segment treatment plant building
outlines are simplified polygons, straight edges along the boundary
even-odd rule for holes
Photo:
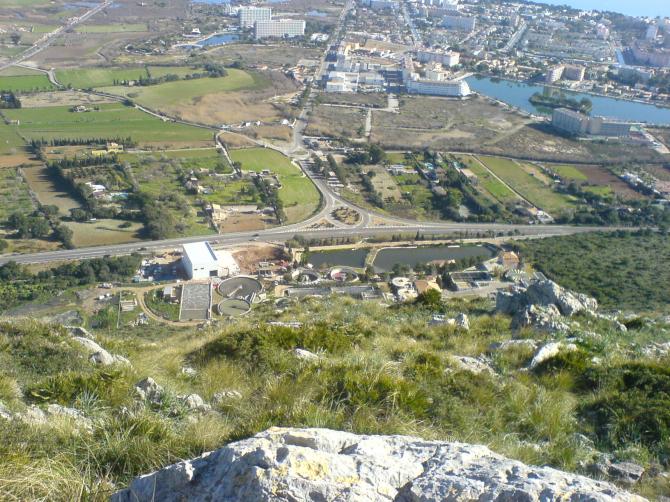
[[[195,243],[184,244],[183,249],[182,264],[187,277],[192,280],[202,280],[217,277],[226,277],[236,275],[240,272],[239,266],[233,257],[232,254],[226,251],[215,251],[208,242],[199,242]]]

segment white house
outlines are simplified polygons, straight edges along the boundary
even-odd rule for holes
[[[226,251],[216,252],[207,241],[206,242],[192,243],[183,245],[184,252],[182,258],[182,263],[188,279],[200,280],[215,277],[226,277],[239,274],[240,269],[232,254]]]

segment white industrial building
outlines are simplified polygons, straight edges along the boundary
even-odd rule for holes
[[[248,7],[240,7],[238,14],[240,27],[245,28],[252,28],[257,21],[268,21],[272,19],[272,13],[271,8],[250,6]]]
[[[255,24],[255,39],[270,38],[291,38],[304,36],[306,26],[306,22],[304,20],[282,19],[270,20],[257,21]]]
[[[230,252],[224,251],[215,251],[211,246],[209,242],[183,244],[182,264],[188,278],[192,280],[202,280],[217,277],[225,277],[237,275],[240,271],[239,266]]]

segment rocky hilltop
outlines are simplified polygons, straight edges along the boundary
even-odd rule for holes
[[[429,441],[407,436],[368,436],[323,429],[272,428],[249,439],[239,441],[191,460],[184,461],[135,479],[128,488],[112,496],[112,502],[175,501],[293,501],[304,500],[395,501],[399,502],[461,500],[554,501],[641,501],[646,499],[623,491],[611,484],[547,467],[532,467],[494,453],[484,446],[452,442]]]

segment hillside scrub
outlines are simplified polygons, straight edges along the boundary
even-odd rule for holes
[[[90,431],[65,418],[34,425],[15,418],[0,428],[0,491],[18,499],[102,500],[133,477],[275,426],[325,427],[362,433],[402,434],[486,444],[495,450],[531,464],[548,465],[580,472],[601,453],[647,465],[661,465],[668,452],[668,367],[641,355],[639,344],[658,339],[660,324],[638,321],[623,335],[608,321],[582,316],[577,319],[585,333],[597,331],[598,336],[576,333],[578,351],[555,357],[531,371],[525,370],[535,351],[524,346],[495,350],[492,345],[512,338],[509,317],[495,315],[488,300],[457,301],[384,307],[376,303],[333,297],[325,300],[306,299],[278,314],[271,304],[257,306],[254,317],[199,331],[156,326],[96,331],[96,341],[108,349],[129,358],[133,366],[93,366],[63,328],[32,322],[6,322],[0,325],[0,402],[13,413],[23,413],[31,404],[43,407],[55,403],[81,411],[92,423]],[[436,309],[451,317],[466,312],[470,318],[470,330],[427,323]],[[150,375],[164,390],[158,400],[141,400],[134,389],[135,383]],[[492,371],[473,374],[456,363],[455,356],[479,357]],[[633,487],[642,494],[654,494],[670,489],[666,481],[654,478]],[[211,412],[195,412],[187,408],[183,396],[195,393],[213,406]],[[526,329],[514,336],[534,339],[539,345],[553,337]],[[300,328],[267,325],[269,321],[300,321]],[[310,350],[316,358],[298,359],[294,349]],[[595,443],[597,451],[576,436],[581,433]]]
[[[526,261],[564,287],[594,296],[603,307],[612,308],[651,311],[657,308],[665,308],[670,302],[670,291],[667,286],[670,282],[670,236],[649,231],[629,232],[620,231],[611,233],[593,233],[528,241],[518,245]]]

